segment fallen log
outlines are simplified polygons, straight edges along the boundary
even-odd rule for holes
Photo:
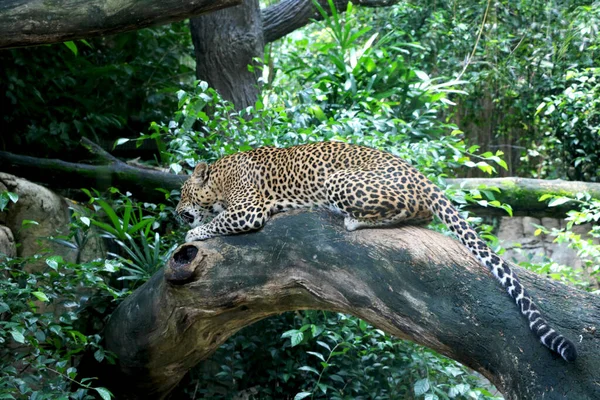
[[[600,342],[595,329],[600,323],[600,302],[596,296],[551,281],[520,268],[515,269],[551,324],[576,343],[580,357],[573,363],[567,363],[538,343],[514,304],[489,273],[456,240],[423,228],[411,227],[346,232],[338,217],[318,213],[289,213],[274,218],[259,232],[181,245],[172,256],[167,266],[125,300],[112,315],[106,330],[106,348],[118,355],[118,364],[111,372],[108,384],[119,399],[164,399],[189,369],[208,356],[229,337],[242,328],[270,315],[292,310],[319,309],[354,314],[388,333],[422,344],[463,363],[486,376],[508,399],[600,399]]]

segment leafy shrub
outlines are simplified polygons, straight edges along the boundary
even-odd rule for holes
[[[571,180],[600,181],[600,68],[591,68],[580,71],[569,70],[565,77],[567,84],[566,88],[562,93],[548,97],[538,106],[540,129],[545,135],[536,151],[550,155],[542,163],[542,174],[549,177],[560,178],[567,178]]]
[[[104,399],[110,399],[110,393],[102,387],[95,387],[93,379],[79,374],[77,364],[83,353],[90,351],[98,362],[113,362],[113,356],[103,349],[99,332],[103,324],[102,319],[94,320],[98,316],[109,312],[111,303],[124,295],[106,284],[108,277],[120,267],[112,261],[97,261],[78,264],[65,262],[60,256],[45,256],[46,268],[38,272],[28,272],[27,264],[43,257],[21,258],[9,258],[1,255],[0,260],[0,312],[0,368],[2,372],[0,379],[0,397],[4,399],[26,398],[37,399],[93,399],[95,394]]]
[[[600,283],[600,246],[594,240],[600,238],[600,227],[597,223],[600,219],[600,200],[592,198],[588,193],[579,193],[574,197],[569,197],[549,194],[541,197],[540,201],[550,200],[549,207],[555,206],[569,202],[575,203],[579,205],[578,209],[567,211],[566,226],[560,229],[554,228],[550,230],[542,226],[537,226],[536,235],[545,234],[554,237],[554,242],[566,244],[569,248],[574,249],[582,260],[584,269],[590,277],[585,277],[580,270],[575,270],[569,266],[560,265],[551,261],[538,265],[525,264],[528,268],[547,275],[564,283],[574,285],[587,290],[596,290]],[[583,224],[592,224],[591,230],[587,232],[586,238],[580,233],[573,232],[573,227]]]
[[[363,399],[437,398],[476,399],[494,399],[488,388],[481,387],[483,381],[471,374],[465,367],[420,346],[394,338],[354,317],[333,313],[317,311],[308,311],[300,313],[289,313],[261,321],[243,330],[224,344],[211,359],[205,362],[193,372],[190,378],[199,383],[187,387],[187,396],[191,396],[195,391],[196,397],[221,399],[244,393],[254,398],[269,399],[294,398]],[[282,332],[290,325],[295,329]]]
[[[97,195],[93,197],[89,190],[82,189],[90,198],[90,203],[95,208],[96,214],[103,211],[104,219],[93,216],[78,216],[81,221],[88,225],[94,225],[102,231],[102,236],[109,239],[118,246],[119,251],[107,253],[111,257],[120,262],[121,275],[118,280],[132,282],[127,286],[131,289],[147,280],[159,269],[165,265],[172,252],[178,245],[176,237],[172,236],[168,239],[162,238],[157,229],[161,227],[161,223],[168,219],[173,213],[172,208],[164,204],[139,203],[132,200],[129,193],[125,195],[121,194],[116,188],[111,188],[110,192],[117,197],[109,202]]]

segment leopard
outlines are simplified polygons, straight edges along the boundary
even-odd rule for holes
[[[180,220],[191,227],[185,238],[186,242],[200,241],[219,236],[255,231],[263,227],[272,215],[292,209],[326,208],[344,216],[345,230],[352,231],[363,228],[392,227],[404,224],[424,225],[432,221],[435,215],[450,229],[483,267],[487,268],[508,293],[528,322],[530,329],[544,345],[568,362],[576,361],[577,349],[571,341],[551,327],[520,281],[512,267],[488,246],[438,187],[423,174],[403,159],[388,152],[364,146],[337,141],[323,141],[283,148],[263,147],[222,157],[210,165],[203,162],[197,163],[191,176],[184,182],[176,212]]]

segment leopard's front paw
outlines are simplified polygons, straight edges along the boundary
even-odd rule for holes
[[[208,239],[210,236],[203,233],[199,230],[196,228],[188,231],[185,237],[185,242],[187,243],[196,241],[200,241]]]

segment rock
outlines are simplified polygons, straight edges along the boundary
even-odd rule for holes
[[[564,243],[554,243],[555,236],[542,234],[535,237],[536,225],[542,226],[549,230],[565,228],[566,222],[561,219],[551,218],[513,217],[501,217],[498,233],[498,238],[501,244],[506,250],[503,256],[507,259],[516,262],[529,261],[535,263],[543,263],[550,259],[559,264],[583,270],[584,276],[588,276],[588,271],[584,268],[584,264],[575,250],[571,249]],[[573,227],[572,231],[585,237],[592,228],[590,224]],[[596,244],[600,243],[598,239],[587,236]],[[595,278],[589,280],[595,282]]]
[[[0,261],[4,257],[14,258],[17,254],[16,246],[12,232],[9,228],[3,225],[0,225]]]
[[[85,249],[73,249],[49,240],[48,237],[53,236],[65,235],[69,233],[71,217],[70,202],[46,188],[16,176],[0,172],[0,191],[4,185],[5,189],[18,194],[19,198],[16,204],[10,204],[0,216],[0,222],[11,230],[15,237],[16,242],[20,244],[17,250],[17,256],[26,257],[41,254],[61,255],[68,262],[85,261],[99,257],[104,257],[104,250],[101,239],[96,237],[91,237]],[[28,263],[28,270],[36,270],[43,267],[44,263],[43,259],[38,262]],[[35,221],[35,223],[30,223],[26,221]]]

